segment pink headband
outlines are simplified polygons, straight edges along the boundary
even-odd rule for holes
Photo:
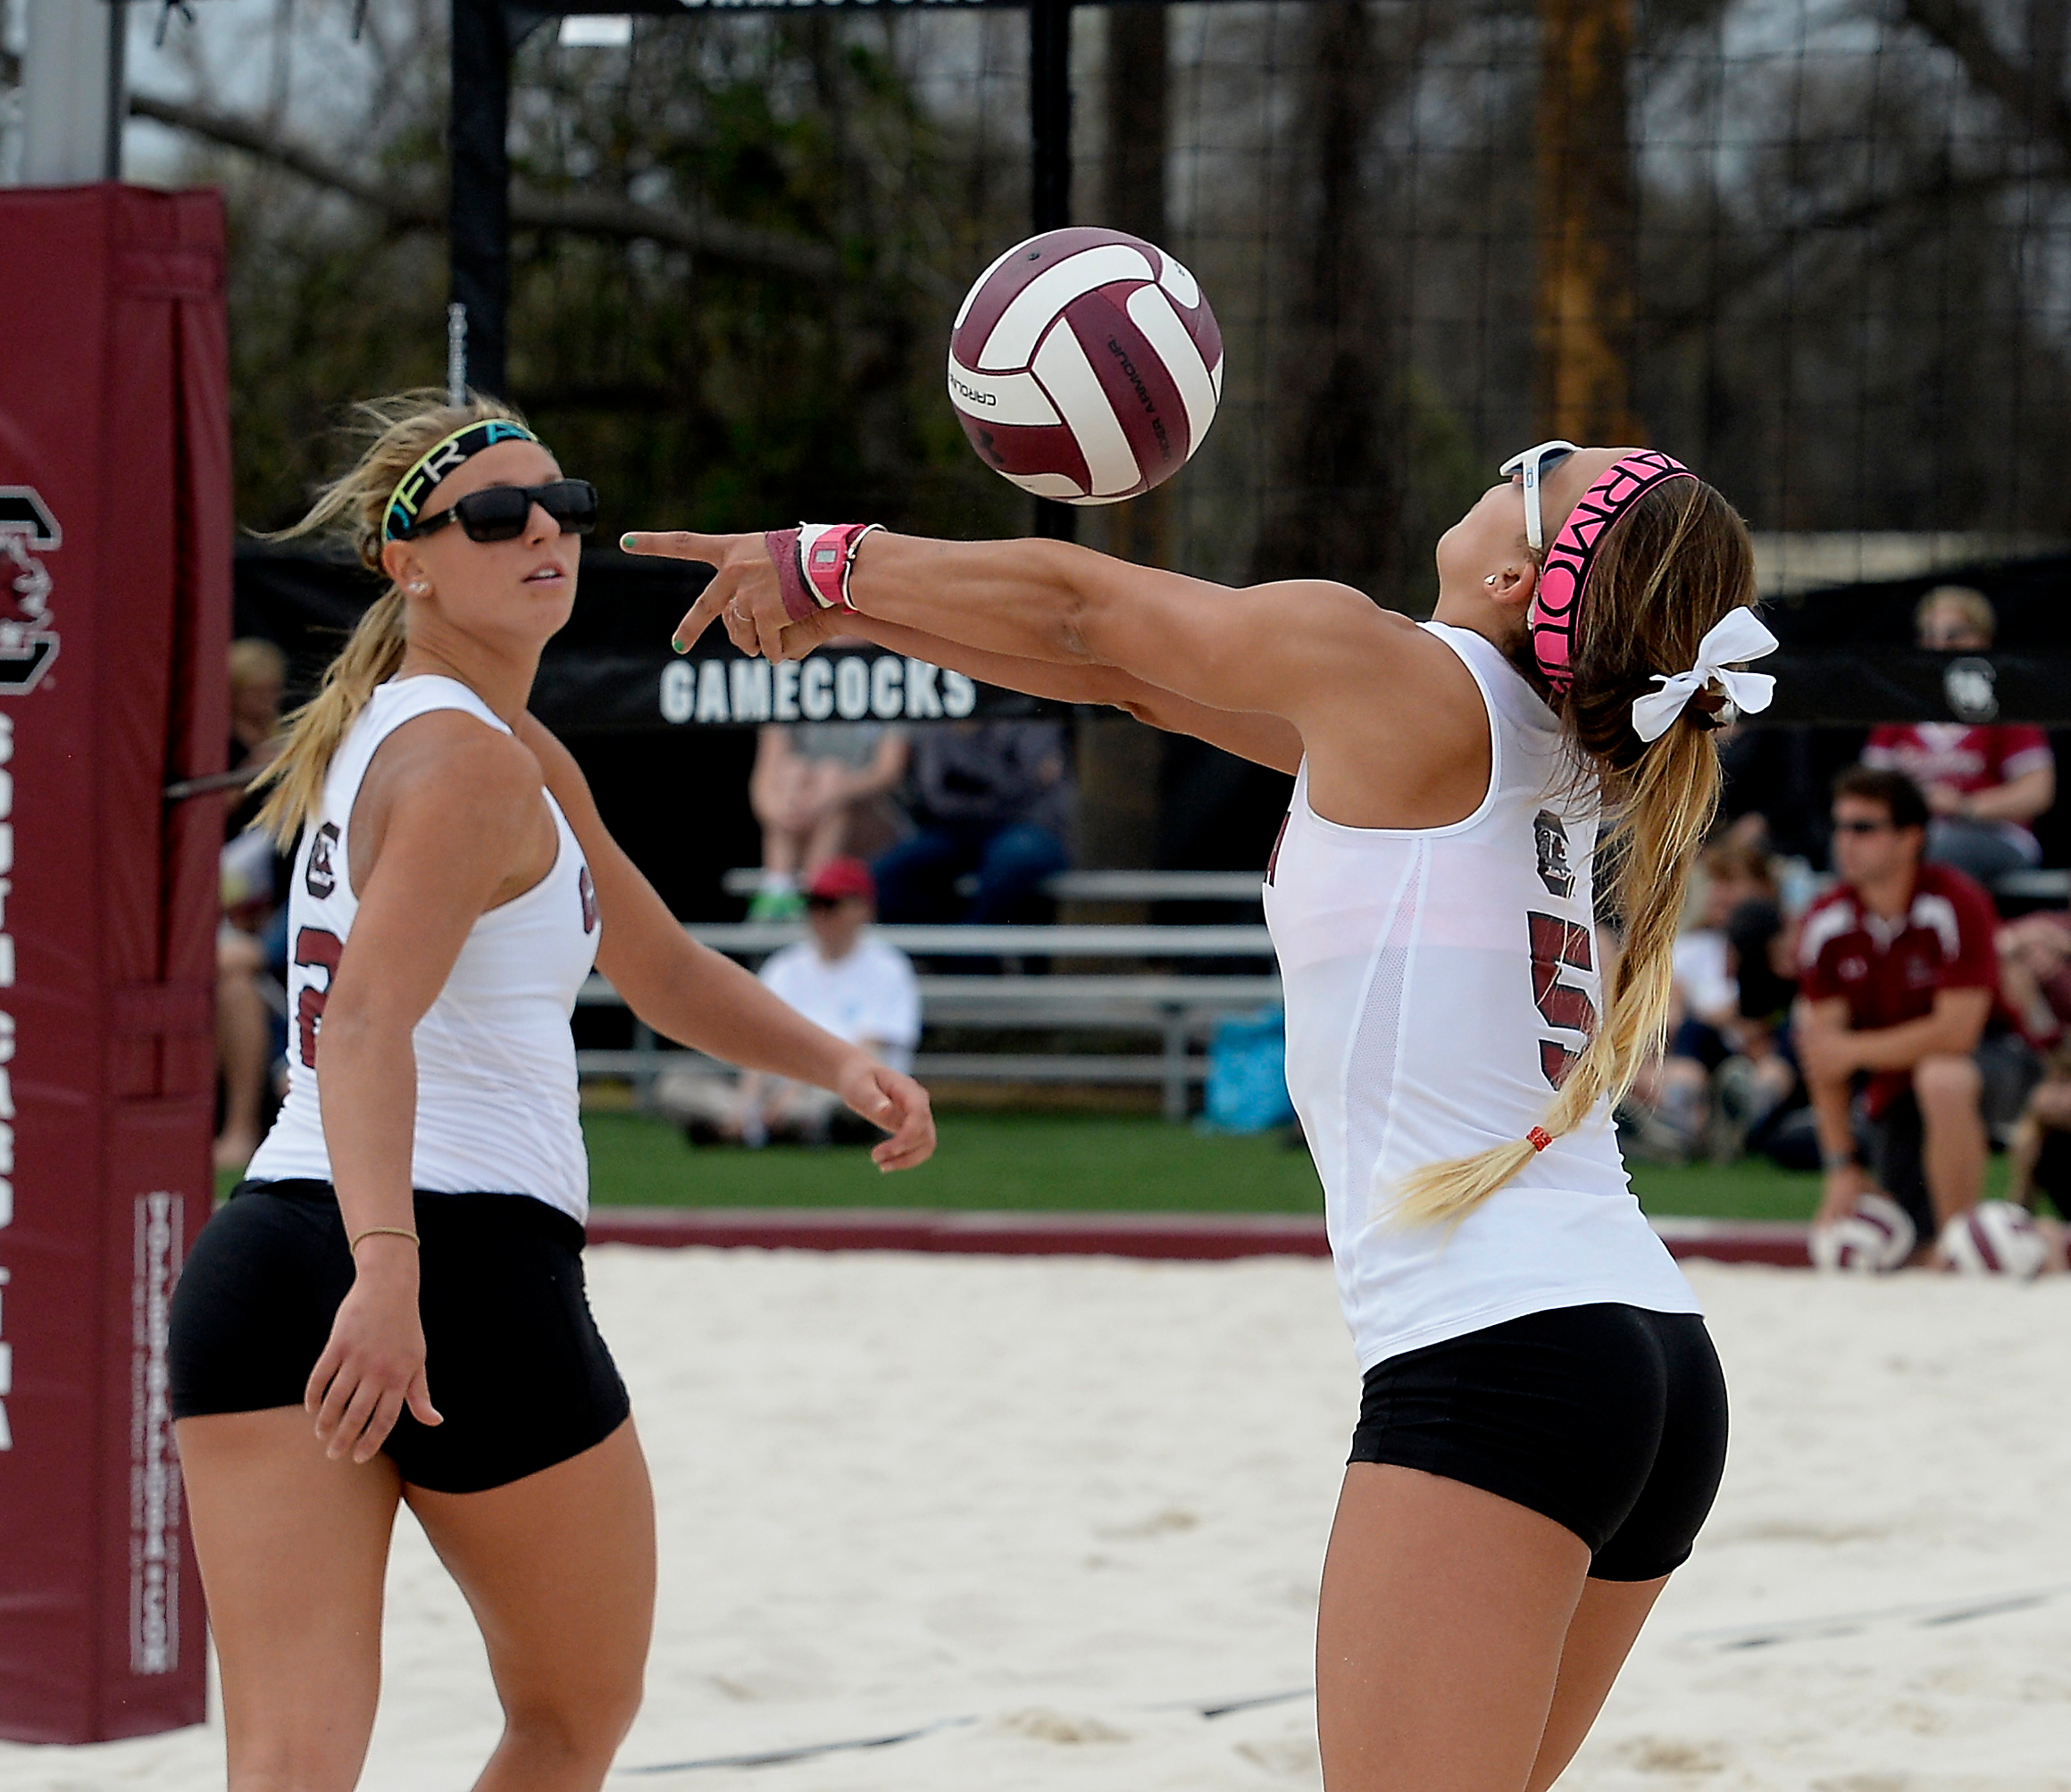
[[[1619,459],[1591,486],[1576,504],[1549,549],[1539,573],[1526,622],[1536,663],[1557,696],[1571,687],[1573,632],[1578,607],[1597,549],[1609,528],[1628,506],[1648,492],[1670,480],[1697,477],[1674,458],[1656,451],[1641,451]]]

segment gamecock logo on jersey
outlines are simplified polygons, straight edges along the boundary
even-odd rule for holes
[[[59,637],[50,623],[48,599],[54,581],[36,550],[48,552],[62,546],[63,529],[37,490],[25,487],[0,487],[0,694],[21,695],[36,688],[59,653]]]
[[[1568,854],[1568,839],[1564,821],[1557,813],[1543,808],[1534,817],[1534,835],[1537,854],[1539,877],[1550,894],[1563,898],[1573,896],[1575,880]]]
[[[305,886],[311,896],[320,900],[328,898],[337,888],[337,876],[334,863],[334,853],[339,838],[339,831],[335,824],[325,822],[317,831],[312,841],[309,863],[305,874]]]

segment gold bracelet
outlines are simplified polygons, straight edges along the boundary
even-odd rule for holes
[[[374,1226],[363,1229],[352,1237],[348,1245],[348,1252],[356,1252],[357,1245],[368,1237],[378,1235],[395,1236],[406,1238],[414,1246],[422,1246],[417,1231],[406,1228]]]

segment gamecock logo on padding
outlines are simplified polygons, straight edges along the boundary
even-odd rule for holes
[[[35,688],[57,656],[61,640],[50,623],[49,601],[53,580],[38,551],[49,552],[62,546],[63,529],[38,492],[28,487],[0,487],[0,695],[21,695]]]

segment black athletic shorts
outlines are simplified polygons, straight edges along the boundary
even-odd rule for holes
[[[383,1446],[406,1482],[434,1491],[463,1494],[499,1487],[571,1458],[606,1438],[630,1414],[628,1396],[589,1309],[582,1263],[583,1229],[572,1218],[526,1195],[417,1192],[414,1220],[422,1238],[420,1300],[430,1396],[445,1422],[427,1428],[405,1410]],[[331,1185],[297,1180],[243,1183],[199,1234],[174,1292],[170,1323],[171,1399],[175,1418],[298,1405],[355,1271]]]
[[[1591,1578],[1637,1582],[1665,1576],[1686,1560],[1716,1496],[1726,1456],[1727,1404],[1723,1374],[1701,1316],[1606,1304],[1542,1311],[1389,1359],[1368,1371],[1349,1461],[1407,1466],[1482,1488],[1550,1518],[1580,1537],[1591,1551]]]

